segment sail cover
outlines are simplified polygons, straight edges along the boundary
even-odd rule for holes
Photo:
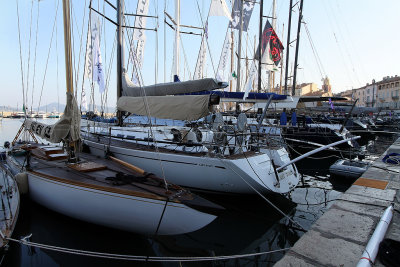
[[[143,96],[162,96],[180,94],[212,90],[224,88],[228,86],[228,84],[223,82],[219,82],[214,79],[210,78],[180,82],[162,83],[148,86],[140,87],[135,86],[130,80],[125,72],[122,78],[122,88],[123,86],[122,95],[125,96],[130,96],[134,97]]]
[[[129,112],[133,114],[167,119],[186,120],[197,120],[208,115],[210,111],[209,106],[210,95],[181,95],[179,96],[158,96],[136,97],[123,96],[118,99],[117,106],[119,110]]]
[[[68,92],[67,95],[67,104],[65,108],[64,113],[61,117],[55,124],[49,125],[32,120],[28,119],[25,121],[25,125],[26,129],[30,129],[33,133],[46,140],[52,143],[59,143],[69,135],[71,141],[76,141],[80,139],[80,123],[81,115],[76,101],[72,94]]]

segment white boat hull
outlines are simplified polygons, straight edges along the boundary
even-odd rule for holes
[[[200,229],[214,220],[216,216],[198,211],[179,203],[168,202],[164,214],[163,213],[166,202],[161,200],[157,200],[103,191],[88,187],[66,183],[44,177],[28,172],[29,195],[36,202],[50,209],[65,215],[84,221],[118,229],[148,235],[152,235],[156,233],[157,227],[161,217],[162,219],[157,234],[162,235],[172,235],[190,232]]]
[[[247,157],[241,157],[237,159],[225,159],[216,157],[200,156],[178,153],[158,153],[154,151],[127,148],[111,145],[108,150],[117,158],[138,166],[161,177],[165,176],[168,181],[182,186],[214,192],[252,194],[256,193],[255,190],[262,193],[286,193],[291,191],[299,182],[299,176],[296,168],[292,165],[287,167],[279,173],[277,178],[270,159],[267,154],[261,153]],[[90,153],[103,157],[109,146],[88,140],[83,140],[90,148]]]

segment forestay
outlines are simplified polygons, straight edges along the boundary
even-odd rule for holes
[[[28,119],[25,121],[25,125],[26,129],[30,129],[33,133],[48,141],[52,143],[59,143],[69,135],[71,141],[76,141],[80,139],[80,123],[81,115],[76,101],[72,94],[68,92],[67,95],[67,104],[65,108],[64,113],[61,117],[55,124],[49,125],[32,120]]]

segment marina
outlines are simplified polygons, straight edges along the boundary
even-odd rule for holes
[[[224,255],[250,254],[265,251],[278,251],[274,253],[247,258],[213,261],[217,264],[261,264],[271,266],[280,260],[285,254],[287,249],[291,248],[301,241],[305,231],[300,229],[296,222],[307,230],[315,228],[315,223],[319,217],[332,209],[340,199],[345,198],[342,192],[346,190],[350,185],[336,180],[330,176],[327,169],[315,168],[312,160],[306,160],[297,164],[305,182],[293,190],[288,199],[280,197],[276,199],[270,198],[289,218],[285,217],[268,203],[257,196],[243,197],[222,197],[206,194],[209,199],[223,205],[227,209],[214,222],[200,230],[183,235],[165,236],[160,236],[154,239],[139,235],[114,230],[75,220],[53,212],[40,206],[28,199],[23,199],[21,213],[13,236],[23,238],[32,234],[31,241],[46,244],[51,244],[61,247],[79,249],[86,251],[101,251],[109,253],[137,255],[168,256],[170,257]],[[85,256],[75,256],[59,252],[52,252],[45,249],[31,249],[23,244],[11,243],[9,249],[5,255],[4,261],[13,265],[22,266],[29,263],[34,266],[41,266],[44,262],[50,266],[64,263],[69,265],[86,266],[91,265],[106,266],[115,262],[110,259],[92,259]],[[371,160],[381,159],[387,149],[396,139],[384,138],[373,143],[364,149],[374,152],[367,157]],[[13,119],[3,119],[2,137],[10,140],[23,121]],[[98,232],[102,232],[102,240],[110,240],[109,242],[97,241]],[[164,262],[159,266],[177,266],[172,263]],[[128,262],[121,261],[122,266],[132,264]],[[112,240],[120,240],[117,246]],[[104,245],[112,242],[112,247]],[[345,227],[339,223],[337,227]],[[78,234],[75,229],[81,229]]]

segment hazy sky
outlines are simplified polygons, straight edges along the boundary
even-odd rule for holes
[[[330,79],[334,92],[355,88],[371,83],[372,79],[379,81],[385,76],[400,75],[400,36],[397,31],[400,24],[400,0],[304,0],[303,16],[316,50],[311,48],[306,29],[303,25],[300,40],[298,83],[307,82],[315,82],[320,88],[322,75],[327,75]],[[1,90],[0,105],[22,106],[22,83],[17,11],[18,1],[24,87],[27,93],[28,106],[44,105],[59,101],[65,103],[64,51],[62,21],[62,5],[60,4],[56,15],[58,0],[42,0],[39,4],[38,32],[36,28],[38,9],[38,1],[18,0],[4,2],[0,11],[1,58],[0,71]],[[173,31],[167,26],[164,35],[164,5],[168,13],[174,16],[174,1],[150,1],[149,14],[159,16],[158,20],[148,18],[147,27],[154,28],[159,25],[157,34],[153,31],[146,32],[147,39],[144,64],[141,74],[146,85],[156,82],[170,81],[172,64]],[[81,90],[84,55],[86,38],[89,0],[71,0],[73,8],[73,30],[75,69],[78,79],[78,96]],[[107,106],[114,106],[116,101],[115,76],[116,69],[115,56],[112,51],[115,34],[115,26],[105,20],[101,44],[104,66],[109,82],[107,98]],[[207,60],[207,76],[213,77],[214,70],[217,66],[228,22],[225,17],[210,17],[209,22],[209,43],[211,51]],[[181,57],[181,79],[186,80],[193,74],[200,44],[200,36],[186,35],[181,37],[183,46]],[[206,17],[210,0],[181,0],[181,24],[188,25],[201,26]],[[243,35],[242,56],[253,57],[254,41],[258,33],[259,13],[259,4],[254,9],[249,31]],[[284,26],[282,43],[286,46],[289,0],[277,0],[277,33],[281,37]],[[292,35],[290,39],[294,41],[297,28],[298,13],[296,5],[292,17]],[[128,13],[135,13],[137,0],[126,1],[126,9]],[[264,0],[264,15],[271,15],[272,1]],[[115,11],[107,6],[105,12],[107,16],[115,20]],[[93,7],[103,11],[103,1],[93,1]],[[291,48],[290,65],[293,66],[295,42]],[[95,102],[100,105],[99,90],[95,87]],[[133,26],[134,18],[130,17],[128,23]],[[321,64],[317,64],[315,51],[319,57]],[[85,90],[90,90],[86,81]],[[231,7],[231,2],[227,0],[227,5]],[[36,41],[37,45],[35,62],[35,51]],[[186,28],[185,31],[194,31]],[[164,39],[166,44],[164,51]],[[45,76],[46,63],[47,71]]]

